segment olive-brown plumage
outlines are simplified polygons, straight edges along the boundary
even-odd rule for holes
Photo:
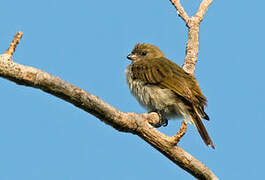
[[[194,123],[199,133],[206,145],[211,145],[213,149],[214,146],[201,119],[202,118],[209,120],[208,116],[204,111],[207,99],[203,94],[195,78],[191,75],[185,72],[183,69],[173,62],[167,59],[157,46],[146,44],[136,44],[132,52],[126,57],[133,62],[126,68],[126,74],[127,82],[132,93],[140,103],[142,105],[150,111],[153,111],[159,113],[161,117],[161,123],[157,126],[167,125],[167,118],[184,118]]]

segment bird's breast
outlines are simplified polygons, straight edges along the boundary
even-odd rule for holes
[[[176,98],[176,96],[171,90],[159,87],[158,85],[152,84],[147,84],[144,82],[138,79],[133,79],[133,76],[130,65],[126,69],[126,77],[127,83],[132,94],[137,99],[139,103],[149,111],[162,111],[168,118],[173,117],[182,117],[183,113],[182,111],[182,107],[183,105],[181,101]]]

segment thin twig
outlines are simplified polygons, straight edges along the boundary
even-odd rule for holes
[[[185,135],[187,128],[187,121],[185,118],[182,122],[180,129],[175,135],[171,137],[172,139],[172,143],[173,145],[177,145],[181,138]]]
[[[200,18],[199,19],[199,23],[198,21],[199,24],[202,20],[208,8],[213,1],[214,0],[203,0],[200,5],[198,10],[195,16],[196,17]]]
[[[11,43],[9,47],[6,51],[5,54],[7,54],[11,56],[13,56],[14,51],[15,53],[16,47],[19,43],[22,37],[23,34],[20,30],[14,37],[12,42]]]
[[[177,13],[185,22],[187,24],[189,20],[189,16],[188,15],[185,11],[180,2],[180,0],[170,0],[171,2],[175,7],[177,11]]]

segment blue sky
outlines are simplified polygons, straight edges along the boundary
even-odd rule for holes
[[[15,33],[19,30],[24,31],[24,36],[14,56],[16,62],[42,69],[84,89],[123,111],[146,112],[130,94],[126,84],[124,71],[130,62],[125,58],[138,41],[158,45],[168,58],[181,65],[185,56],[185,48],[187,37],[187,30],[183,21],[177,16],[174,8],[168,0],[100,1],[61,1],[57,0],[35,1],[25,0],[1,1],[0,48],[2,52],[6,50]],[[58,180],[93,179],[97,180],[114,179],[132,180],[137,179],[195,179],[136,136],[119,132],[101,122],[97,119],[72,105],[39,90],[17,85],[4,79],[0,79],[1,92],[0,97],[1,118],[0,123],[0,180],[15,180],[19,179],[36,180]],[[189,125],[188,131],[179,145],[209,167],[221,179],[263,179],[265,145],[264,141],[265,115],[264,91],[265,64],[264,57],[265,28],[264,13],[265,1],[227,1],[215,1],[210,7],[200,27],[199,57],[195,75],[208,99],[208,106],[206,110],[212,120],[205,123],[216,147],[216,151],[206,147],[193,126]],[[190,16],[196,12],[200,1],[186,0],[182,3]],[[160,130],[171,136],[177,131],[181,120],[172,120],[167,127]]]

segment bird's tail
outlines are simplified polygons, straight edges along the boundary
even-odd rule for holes
[[[202,121],[200,116],[198,114],[195,107],[192,108],[194,109],[190,111],[190,113],[192,120],[196,127],[196,128],[198,131],[205,144],[208,146],[211,145],[211,146],[214,150],[215,148],[211,139]]]

